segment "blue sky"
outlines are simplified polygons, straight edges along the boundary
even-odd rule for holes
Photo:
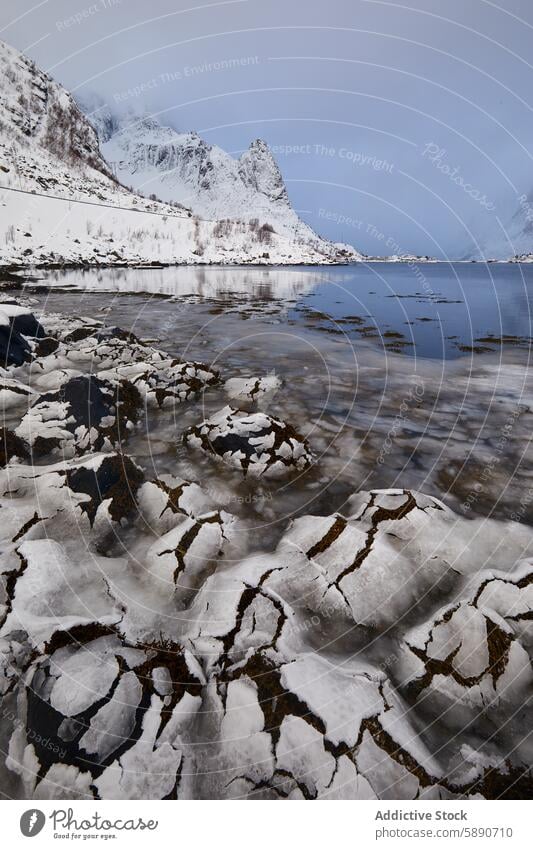
[[[518,197],[533,191],[533,68],[530,62],[533,33],[533,7],[529,0],[505,0],[505,6],[489,0],[329,0],[321,3],[298,0],[242,0],[206,3],[187,0],[51,0],[4,0],[0,10],[0,37],[33,57],[37,63],[78,95],[97,92],[116,108],[146,109],[179,130],[198,130],[206,139],[237,155],[256,137],[263,137],[274,149],[295,207],[311,226],[333,239],[349,241],[368,253],[413,252],[458,257],[475,242],[487,247],[519,205]]]

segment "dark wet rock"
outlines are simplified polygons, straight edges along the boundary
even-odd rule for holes
[[[19,366],[31,359],[32,354],[32,350],[29,343],[20,332],[15,331],[12,326],[0,326],[0,365],[7,367],[12,365]]]
[[[29,460],[29,452],[27,444],[12,431],[6,428],[0,428],[0,466],[4,468],[13,457],[23,461]]]
[[[0,301],[0,365],[4,367],[19,366],[32,359],[33,351],[29,339],[39,339],[45,335],[45,331],[30,309],[15,300]]]
[[[141,469],[126,455],[114,453],[104,457],[96,467],[81,463],[65,470],[67,486],[74,492],[81,493],[89,496],[91,500],[82,502],[82,509],[89,517],[92,522],[100,505],[105,501],[109,501],[108,512],[112,520],[118,522],[129,517],[137,507],[137,492],[144,479],[144,475]]]
[[[34,353],[36,358],[46,357],[57,351],[60,343],[56,338],[49,336],[41,337],[35,347]]]

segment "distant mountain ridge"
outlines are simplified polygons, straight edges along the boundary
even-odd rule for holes
[[[94,100],[81,104],[99,135],[102,154],[120,182],[147,196],[154,195],[164,202],[178,202],[191,208],[196,215],[209,219],[258,219],[273,226],[276,231],[292,239],[302,240],[333,255],[341,247],[319,237],[293,210],[281,172],[266,142],[257,138],[237,160],[216,145],[211,145],[195,132],[181,133],[163,124],[153,116],[131,114],[120,118],[104,105],[96,106]]]

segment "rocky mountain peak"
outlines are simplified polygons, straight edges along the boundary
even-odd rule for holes
[[[261,139],[256,139],[250,145],[248,150],[243,153],[239,161],[239,173],[244,183],[264,195],[270,200],[290,205],[288,195],[281,172],[267,143]]]

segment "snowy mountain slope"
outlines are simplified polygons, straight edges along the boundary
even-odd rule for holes
[[[195,132],[181,133],[162,125],[154,117],[129,115],[121,120],[102,107],[93,109],[90,119],[99,133],[102,153],[119,181],[148,196],[154,195],[164,201],[177,201],[189,207],[200,217],[211,219],[242,219],[244,209],[247,219],[258,219],[258,224],[270,224],[275,231],[293,240],[301,241],[331,257],[337,255],[340,247],[320,238],[292,209],[281,172],[267,144],[257,138],[237,160],[218,147],[209,144]],[[110,128],[118,125],[119,129],[110,135]],[[353,259],[361,258],[354,252]]]
[[[44,266],[54,264],[87,264],[92,265],[154,263],[289,264],[334,262],[357,258],[352,253],[339,250],[316,237],[312,243],[298,233],[262,226],[263,222],[200,220],[178,203],[161,203],[134,193],[117,182],[101,153],[96,133],[69,93],[15,49],[0,41],[0,69],[4,81],[0,98],[0,266]]]
[[[504,223],[504,228],[501,233],[501,238],[496,241],[492,241],[485,246],[484,253],[487,258],[503,259],[518,258],[533,261],[533,191],[527,195],[523,195],[519,200],[519,205],[511,219]]]
[[[72,96],[46,74],[37,68],[33,62],[18,51],[0,41],[0,71],[3,82],[0,92],[0,129],[2,146],[5,150],[9,138],[10,146],[18,148],[22,155],[37,146],[47,153],[74,167],[90,167],[109,177],[111,172],[100,155],[97,134],[84,118]]]
[[[501,204],[496,221],[492,221],[490,237],[484,229],[478,243],[471,241],[464,249],[462,260],[486,261],[490,260],[505,261],[533,261],[533,190],[518,197],[514,196],[510,202],[507,198]]]

